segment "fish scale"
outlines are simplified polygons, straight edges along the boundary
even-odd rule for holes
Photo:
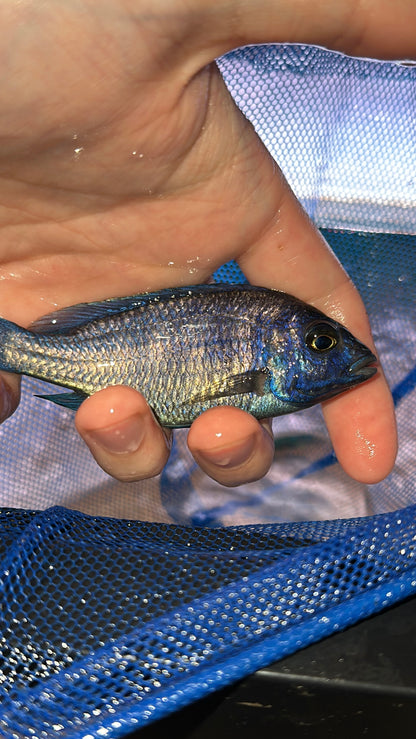
[[[295,411],[321,401],[370,378],[376,371],[373,354],[343,327],[313,307],[283,292],[246,285],[198,285],[79,305],[63,309],[40,319],[27,331],[4,319],[0,319],[0,369],[34,376],[74,391],[42,396],[64,406],[76,408],[86,396],[109,385],[126,384],[142,392],[162,424],[173,427],[188,426],[203,410],[220,405],[234,405],[260,418]]]

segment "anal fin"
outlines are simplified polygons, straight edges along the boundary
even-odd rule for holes
[[[77,392],[69,392],[53,394],[39,395],[34,396],[36,397],[50,401],[56,404],[73,410],[77,410],[83,401],[89,396],[86,394],[79,391]]]

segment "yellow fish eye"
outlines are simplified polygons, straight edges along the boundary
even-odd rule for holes
[[[314,325],[306,332],[305,340],[308,347],[314,351],[320,353],[325,353],[332,350],[338,343],[340,338],[337,329],[332,324],[323,322]]]

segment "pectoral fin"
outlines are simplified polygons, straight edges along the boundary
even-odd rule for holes
[[[203,402],[209,400],[214,400],[225,397],[241,394],[253,393],[257,395],[264,395],[265,391],[265,385],[269,377],[268,370],[261,369],[224,377],[212,383],[202,391],[191,396],[184,401],[180,406],[188,406],[198,402]]]

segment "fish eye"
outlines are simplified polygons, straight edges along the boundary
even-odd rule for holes
[[[340,337],[336,328],[331,324],[322,322],[315,325],[308,330],[306,334],[305,339],[307,346],[314,351],[320,353],[324,353],[330,351],[338,344]]]

